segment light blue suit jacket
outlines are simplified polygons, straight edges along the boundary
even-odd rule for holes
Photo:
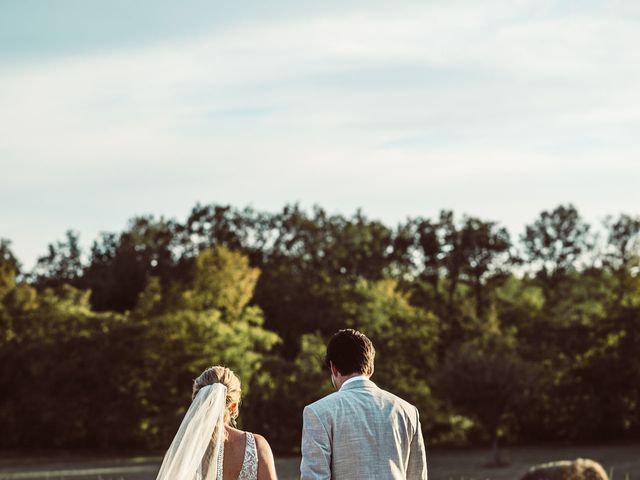
[[[338,391],[306,407],[303,416],[301,480],[347,480],[362,479],[427,480],[426,452],[417,408],[398,397],[377,387],[371,380],[357,379],[345,385]]]

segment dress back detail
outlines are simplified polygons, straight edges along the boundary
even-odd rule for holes
[[[257,480],[258,459],[256,443],[254,435],[250,432],[246,432],[246,443],[244,457],[242,467],[237,480]],[[223,480],[223,468],[224,446],[220,450],[217,465],[216,480]],[[196,479],[201,480],[201,477]]]

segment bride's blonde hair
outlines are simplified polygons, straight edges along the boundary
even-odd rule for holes
[[[235,421],[239,413],[239,408],[241,397],[241,383],[239,379],[233,371],[226,367],[220,366],[213,366],[208,368],[198,377],[194,381],[192,395],[192,400],[196,396],[200,389],[208,385],[213,385],[217,383],[223,384],[227,388],[226,399],[225,424],[229,425],[233,419]],[[234,403],[238,405],[232,416],[228,409]]]

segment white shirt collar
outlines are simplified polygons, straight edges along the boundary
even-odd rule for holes
[[[363,375],[359,375],[348,379],[342,384],[341,389],[346,385],[351,382],[358,380],[367,380],[368,378],[368,377]]]

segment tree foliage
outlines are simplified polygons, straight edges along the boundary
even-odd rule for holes
[[[430,443],[477,441],[500,437],[507,441],[640,439],[640,361],[636,359],[640,343],[640,218],[626,213],[607,218],[600,230],[586,222],[572,204],[545,210],[516,238],[497,222],[443,211],[434,218],[412,218],[391,227],[358,211],[349,216],[289,204],[275,213],[218,205],[196,205],[184,221],[146,216],[134,217],[122,232],[103,232],[85,253],[77,233],[69,230],[63,240],[51,244],[32,272],[25,271],[12,252],[9,240],[0,240],[0,389],[10,394],[0,396],[1,447],[164,448],[189,402],[192,379],[205,367],[220,363],[236,369],[243,382],[242,426],[267,434],[277,451],[293,452],[299,447],[302,406],[333,390],[322,364],[325,342],[338,328],[355,327],[370,335],[378,352],[374,382],[418,405]]]

